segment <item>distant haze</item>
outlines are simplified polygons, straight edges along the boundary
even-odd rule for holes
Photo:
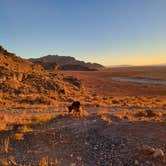
[[[128,64],[129,65],[140,65],[161,64],[166,63],[166,49],[165,45],[166,41],[166,0],[46,0],[42,0],[38,1],[30,0],[25,1],[21,0],[0,0],[0,44],[10,51],[15,53],[20,56],[27,58],[36,58],[50,54],[56,54],[64,56],[71,56],[81,60],[100,63],[107,66],[114,65]]]

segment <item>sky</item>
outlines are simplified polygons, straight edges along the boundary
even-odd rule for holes
[[[78,59],[86,61],[97,62],[107,66],[112,65],[140,65],[159,64],[166,63],[166,0],[0,0],[0,44],[8,50],[15,53],[19,56],[26,58],[39,57],[51,54],[56,54],[64,56],[72,56]]]

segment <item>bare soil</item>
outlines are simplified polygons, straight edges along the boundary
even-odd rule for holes
[[[89,166],[108,166],[112,165],[115,166],[131,166],[135,164],[135,161],[139,161],[139,165],[147,166],[151,165],[160,166],[160,165],[164,166],[166,163],[164,158],[153,159],[151,155],[144,154],[143,146],[147,145],[156,148],[160,148],[166,153],[166,146],[165,142],[166,134],[166,121],[165,123],[166,114],[157,114],[153,117],[139,117],[135,116],[134,112],[124,114],[125,111],[111,111],[113,110],[101,111],[97,110],[96,113],[90,113],[89,115],[81,117],[77,117],[70,115],[60,115],[43,124],[33,126],[33,130],[29,132],[24,133],[24,139],[19,141],[14,139],[13,135],[16,131],[13,130],[0,132],[1,139],[8,137],[10,141],[9,152],[5,155],[1,153],[1,157],[14,156],[15,159],[18,165],[28,164],[36,166],[43,158],[48,157],[48,162],[51,166],[51,162],[55,165],[66,166],[73,165],[80,166],[84,165]]]

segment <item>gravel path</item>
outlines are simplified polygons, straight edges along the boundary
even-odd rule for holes
[[[113,122],[109,123],[103,120],[96,114],[92,114],[91,116],[85,117],[59,116],[44,124],[37,126],[30,132],[24,134],[24,140],[20,141],[17,141],[11,138],[10,139],[10,145],[9,156],[15,156],[16,162],[20,164],[33,165],[37,165],[37,162],[44,157],[48,157],[49,163],[53,162],[53,165],[64,166],[132,166],[136,165],[143,166],[166,166],[165,158],[159,159],[153,159],[151,155],[144,154],[143,146],[146,145],[156,148],[161,148],[166,153],[166,140],[165,142],[166,134],[166,122],[148,122],[138,121],[132,122],[120,120],[113,118]],[[0,134],[1,138],[12,135],[12,131],[10,132],[1,132]]]

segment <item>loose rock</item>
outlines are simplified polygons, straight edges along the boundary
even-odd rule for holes
[[[150,155],[154,153],[155,152],[155,148],[151,147],[147,145],[146,144],[143,148],[144,155],[145,154],[146,154]]]
[[[164,151],[163,153],[162,149],[158,149],[160,148],[156,149],[154,153],[153,154],[153,158],[160,158],[164,157]]]

